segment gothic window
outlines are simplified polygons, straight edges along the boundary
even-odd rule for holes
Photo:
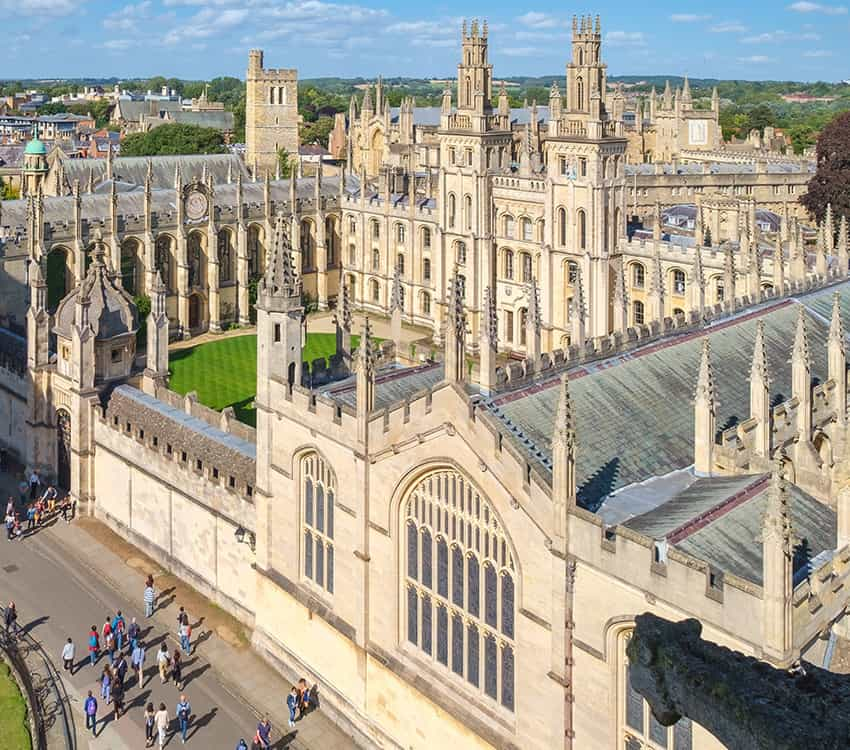
[[[454,194],[449,194],[448,199],[448,225],[451,229],[455,226],[456,216],[456,198]]]
[[[377,280],[372,279],[369,284],[370,288],[370,295],[373,302],[378,303],[380,300],[380,292],[379,285]]]
[[[632,287],[636,289],[643,289],[645,286],[645,267],[639,263],[632,264]]]
[[[718,277],[715,281],[715,299],[717,303],[723,302],[725,297],[725,286],[723,280]]]
[[[219,281],[222,283],[233,281],[233,247],[229,230],[221,229],[218,234]]]
[[[514,277],[514,254],[512,250],[508,249],[504,252],[504,278],[511,281]]]
[[[424,227],[422,231],[422,245],[423,249],[431,249],[431,231],[428,227]]]
[[[680,296],[685,294],[686,283],[684,271],[677,269],[672,271],[673,281],[673,293]]]
[[[378,221],[373,219],[370,223],[371,227],[372,238],[376,240],[380,239],[380,225]]]
[[[302,533],[304,541],[304,577],[332,595],[334,589],[334,506],[336,487],[335,477],[331,469],[317,453],[311,453],[301,458],[302,500],[302,510],[303,514]]]
[[[505,324],[504,328],[505,334],[505,338],[508,343],[513,343],[514,339],[514,315],[512,311],[505,311]]]
[[[586,215],[583,210],[579,210],[577,215],[578,243],[580,249],[586,249],[587,242],[586,223]]]
[[[527,253],[521,253],[522,271],[522,280],[527,283],[532,280],[533,272],[531,255]]]
[[[644,304],[640,301],[633,301],[633,321],[634,325],[640,325],[644,324],[645,317],[644,310]]]
[[[428,282],[431,280],[431,262],[429,258],[425,258],[423,261],[423,281]]]
[[[567,242],[567,216],[565,208],[558,208],[558,231],[559,245],[566,246]]]
[[[455,254],[456,262],[460,265],[466,265],[467,255],[466,244],[462,241],[457,241],[455,244]]]
[[[155,268],[159,270],[162,281],[168,292],[173,291],[173,282],[171,252],[171,239],[166,235],[162,235],[156,238],[155,249]]]
[[[378,271],[380,267],[380,251],[376,248],[372,250],[372,271]]]
[[[201,237],[199,233],[195,232],[190,235],[188,239],[189,281],[189,288],[203,286],[204,275],[203,262],[203,253],[201,245]]]
[[[406,229],[403,223],[396,223],[396,238],[398,244],[404,244],[406,239]]]
[[[530,241],[533,239],[532,230],[532,223],[530,219],[526,218],[521,218],[521,232],[523,241]]]
[[[465,227],[467,231],[472,231],[472,198],[469,194],[464,197],[464,219]],[[470,156],[471,158],[471,151]]]
[[[397,262],[396,264],[398,269],[401,276],[404,276],[405,272],[405,257],[403,253],[397,253]]]
[[[352,235],[356,234],[357,228],[357,222],[356,218],[352,216],[353,217],[349,217],[349,231]]]
[[[263,249],[260,237],[261,229],[257,225],[252,225],[248,227],[247,240],[247,247],[249,263],[249,273],[252,278],[258,278],[263,272],[264,259],[263,256]]]
[[[537,232],[536,233],[536,237],[537,241],[543,243],[545,240],[545,219],[539,219],[536,223]]]
[[[580,111],[584,109],[584,84],[582,78],[579,77],[576,82],[577,102],[576,109]]]
[[[422,294],[421,301],[421,312],[425,315],[431,315],[431,296],[426,292]]]
[[[578,277],[578,264],[570,260],[567,264],[567,276],[568,284],[571,286],[575,285]]]
[[[453,470],[442,470],[428,474],[417,483],[405,502],[403,531],[406,554],[404,594],[406,621],[402,632],[409,645],[434,664],[510,711],[515,707],[515,569],[508,539],[490,503],[466,477]]]
[[[121,276],[123,288],[131,295],[135,295],[141,292],[140,284],[141,278],[141,267],[139,253],[139,244],[137,240],[133,239],[129,239],[124,242],[121,247]]]
[[[312,229],[312,222],[305,220],[300,223],[300,245],[302,257],[302,271],[314,268],[315,264],[314,252],[315,250],[314,237]]]
[[[503,232],[505,237],[514,238],[515,226],[515,222],[513,217],[509,215],[505,215],[503,222]]]
[[[340,239],[337,235],[336,228],[336,221],[334,217],[328,217],[325,222],[326,256],[326,267],[333,267],[336,263],[337,249]]]
[[[356,265],[356,247],[353,243],[349,245],[349,255],[348,262],[349,260],[349,265],[354,266]]]

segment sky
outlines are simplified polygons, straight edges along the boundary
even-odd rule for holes
[[[693,77],[834,81],[850,77],[846,45],[850,34],[848,6],[808,0],[730,2],[699,3],[598,1],[594,6],[565,9],[561,3],[518,5],[498,0],[446,4],[389,0],[342,3],[313,0],[146,0],[127,4],[121,0],[0,0],[0,17],[4,40],[0,48],[0,78],[119,77],[173,76],[181,78],[244,77],[249,48],[264,48],[266,67],[297,67],[300,78],[374,76],[448,77],[456,74],[462,17],[487,19],[490,30],[490,56],[495,76],[562,74],[568,57],[572,13],[598,13],[602,20],[604,57],[611,75],[689,75]]]

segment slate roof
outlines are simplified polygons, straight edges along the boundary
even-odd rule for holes
[[[13,145],[0,145],[0,168],[13,169],[21,169],[23,162],[23,157],[25,148],[24,144],[15,144]]]
[[[119,110],[121,119],[128,121],[138,122],[140,115],[147,116],[151,114],[151,105],[153,102],[154,108],[154,112],[158,113],[162,111],[175,112],[181,111],[182,105],[181,101],[163,100],[156,101],[119,99],[116,105],[117,110]]]
[[[375,402],[375,409],[379,410],[391,405],[402,402],[418,392],[432,388],[442,381],[444,376],[444,369],[441,363],[407,368],[391,365],[381,368],[376,375]],[[328,387],[321,392],[341,403],[352,407],[356,407],[356,376],[351,376]]]
[[[168,120],[178,123],[213,128],[224,131],[232,131],[234,128],[234,117],[233,112],[225,110],[208,110],[199,112],[189,111],[176,111],[168,113]]]
[[[595,511],[604,497],[619,489],[693,464],[693,393],[703,336],[710,337],[718,398],[717,426],[719,431],[749,417],[749,376],[756,322],[760,317],[764,322],[773,403],[790,398],[790,355],[798,303],[809,308],[808,327],[814,377],[823,380],[826,376],[826,342],[832,291],[840,291],[845,328],[850,324],[850,281],[835,286],[794,300],[778,301],[714,325],[705,330],[671,338],[621,356],[571,370],[570,375],[578,442],[577,471],[579,503]],[[534,460],[551,467],[551,438],[558,395],[558,375],[501,395],[485,404],[504,421],[512,440]]]
[[[657,166],[664,175],[678,174],[689,175],[703,174],[703,163],[685,163],[677,164],[675,170],[672,164],[661,164],[647,163],[645,164],[625,164],[625,172],[626,176],[639,175],[650,176],[656,174]],[[709,169],[710,174],[753,174],[757,172],[757,165],[753,163],[731,163],[718,162],[710,164]],[[790,162],[767,163],[766,168],[767,173],[778,174],[804,172],[815,173],[816,165],[813,161],[805,164]]]

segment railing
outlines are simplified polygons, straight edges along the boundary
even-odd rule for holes
[[[4,629],[0,634],[0,647],[16,671],[24,685],[29,705],[32,710],[34,727],[36,736],[32,738],[34,747],[38,750],[48,750],[47,733],[60,721],[66,750],[76,750],[76,730],[72,713],[70,709],[70,700],[60,675],[38,641],[31,634],[18,632],[17,637],[7,634]],[[38,657],[42,662],[44,673],[31,670],[27,662],[27,657]],[[58,746],[54,740],[50,745],[50,750]],[[0,606],[0,616],[5,615],[5,609]],[[59,733],[53,732],[54,736],[58,738]]]

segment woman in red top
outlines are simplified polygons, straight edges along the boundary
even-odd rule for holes
[[[88,648],[90,656],[90,662],[93,666],[96,662],[99,654],[99,637],[96,625],[92,625],[88,640]]]

